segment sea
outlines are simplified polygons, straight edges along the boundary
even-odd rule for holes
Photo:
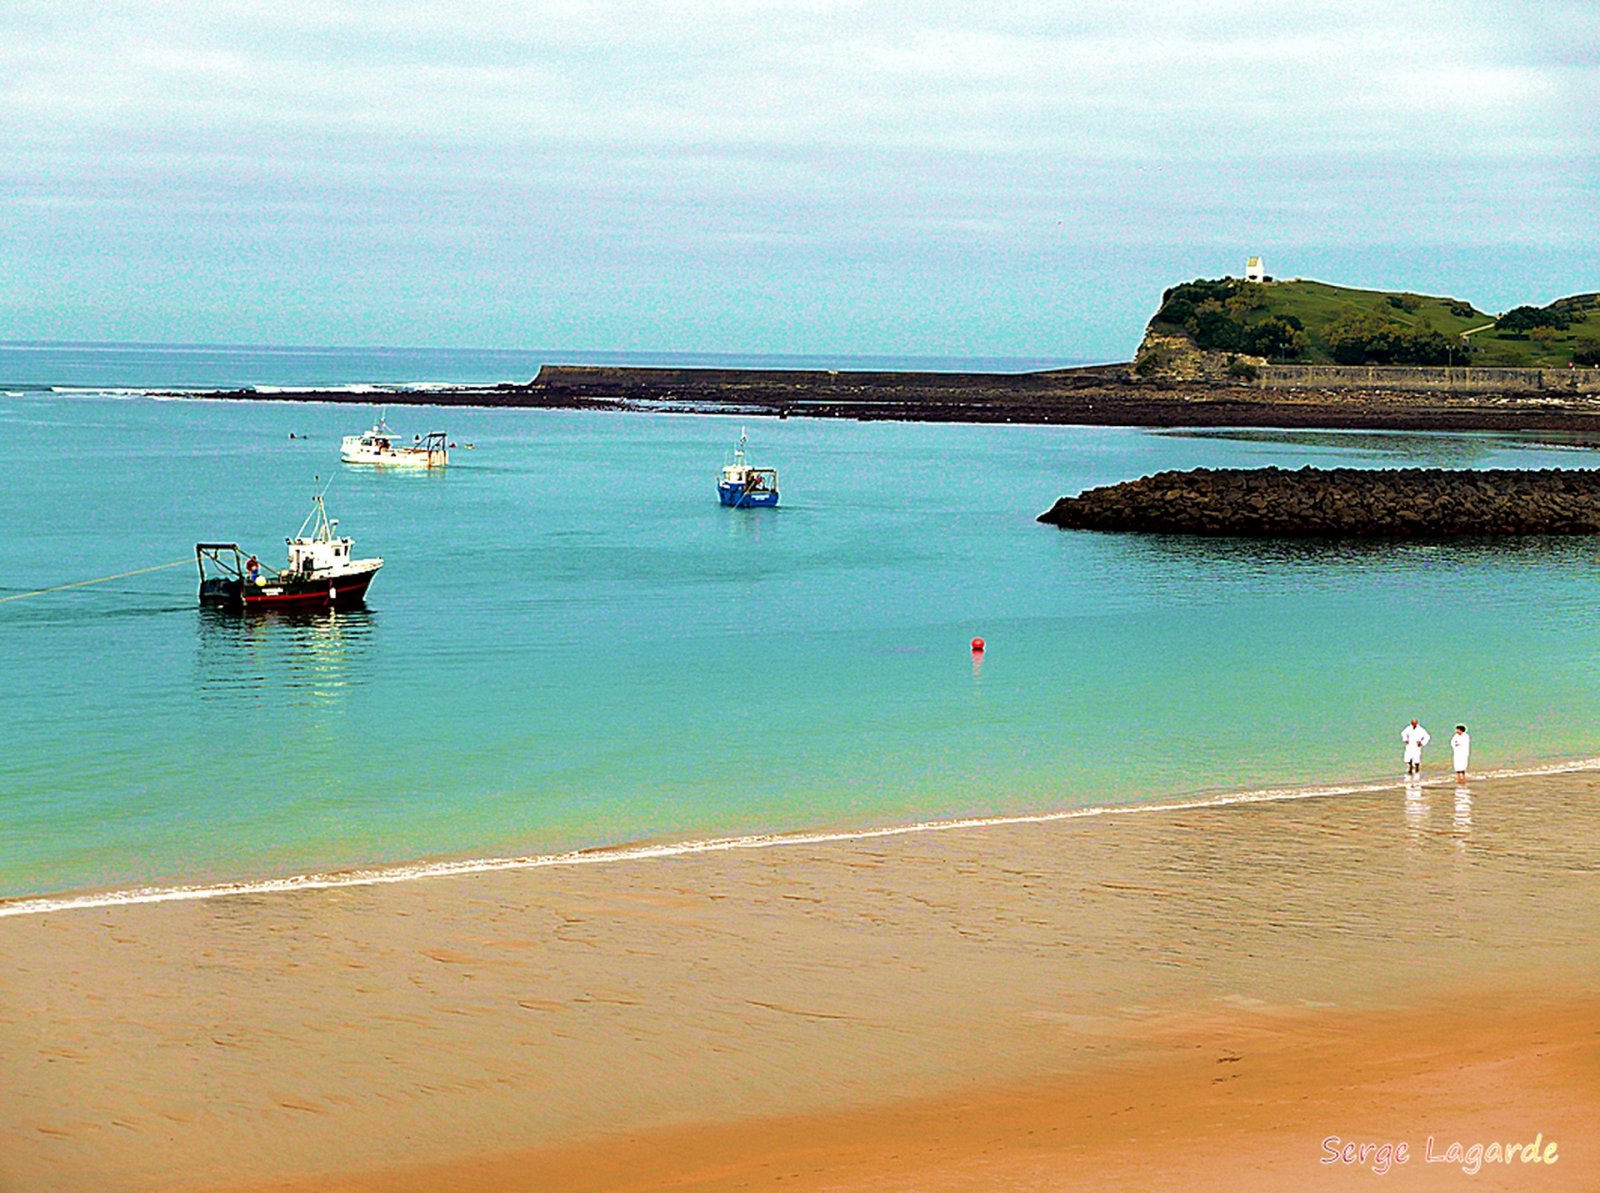
[[[1074,361],[656,356],[568,353],[0,343],[0,428],[8,453],[0,497],[0,901],[0,911],[278,883],[405,876],[619,849],[662,852],[768,841],[774,834],[906,831],[967,819],[1080,815],[1240,799],[1331,798],[1398,779],[1401,727],[1414,715],[1434,734],[1426,765],[1444,778],[1453,724],[1469,724],[1479,771],[1588,766],[1600,752],[1600,621],[1595,614],[1598,545],[1583,538],[1445,542],[1262,542],[1058,531],[1034,521],[1058,496],[1170,468],[1266,466],[1594,468],[1593,451],[1547,435],[962,425],[393,405],[386,416],[399,437],[441,430],[457,445],[445,470],[402,472],[341,465],[338,441],[379,416],[366,404],[237,401],[205,394],[245,387],[413,387],[528,379],[543,362],[1022,371]],[[301,616],[228,614],[197,606],[196,541],[234,540],[272,563],[320,494],[361,555],[385,559],[364,609]],[[742,432],[755,463],[780,470],[780,508],[730,511],[717,505],[714,476]]]

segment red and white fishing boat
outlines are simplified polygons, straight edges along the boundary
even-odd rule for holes
[[[338,521],[328,519],[321,492],[314,496],[312,508],[296,536],[287,539],[288,567],[274,571],[262,568],[254,554],[247,555],[236,543],[196,543],[196,555],[200,576],[200,603],[246,609],[320,609],[360,605],[373,578],[384,562],[382,558],[352,559],[353,538],[336,535]],[[208,561],[216,574],[207,575]]]
[[[432,432],[424,436],[415,434],[410,445],[402,444],[388,426],[384,410],[372,429],[360,435],[345,435],[341,442],[341,461],[352,464],[436,468],[448,465],[447,435],[443,432]]]

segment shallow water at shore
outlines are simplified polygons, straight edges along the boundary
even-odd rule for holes
[[[0,401],[0,429],[27,446],[7,476],[0,596],[183,557],[196,539],[237,538],[261,552],[298,525],[316,475],[335,477],[327,500],[362,552],[387,558],[364,612],[244,621],[200,612],[185,568],[0,605],[8,750],[0,761],[0,898],[84,888],[222,881],[433,858],[499,856],[613,844],[1050,810],[1384,776],[1397,762],[1399,724],[1416,711],[1442,743],[1455,719],[1471,722],[1482,768],[1600,753],[1593,721],[1600,629],[1590,616],[1596,550],[1589,542],[1296,546],[1062,534],[1032,521],[1057,495],[1167,467],[1268,464],[1575,466],[1585,457],[1562,448],[1488,435],[1179,436],[1124,429],[752,423],[754,453],[783,470],[784,508],[754,513],[719,510],[710,483],[739,424],[731,419],[475,410],[406,411],[397,430],[445,428],[464,448],[442,476],[341,469],[336,437],[361,426],[358,409],[33,397]],[[990,643],[981,661],[966,649],[973,634]]]

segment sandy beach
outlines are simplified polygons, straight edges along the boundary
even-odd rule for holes
[[[1592,1188],[1600,1179],[1599,913],[1593,845],[1600,822],[1600,774],[1578,772],[1384,791],[438,878],[393,885],[70,911],[0,919],[1,1190],[980,1188]],[[1525,1162],[1536,1137],[1554,1162]]]

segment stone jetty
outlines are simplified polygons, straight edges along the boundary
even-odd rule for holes
[[[1600,470],[1313,469],[1200,469],[1165,472],[1063,498],[1037,520],[1063,528],[1138,532],[1271,537],[1384,537],[1391,538],[1600,533]]]

